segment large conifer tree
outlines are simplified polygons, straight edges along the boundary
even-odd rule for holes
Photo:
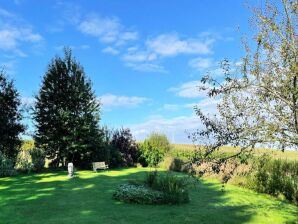
[[[73,162],[76,166],[87,167],[98,150],[100,146],[101,140],[99,125],[100,116],[99,111],[99,104],[93,91],[90,80],[87,79],[83,68],[72,56],[70,49],[65,49],[65,54],[64,58],[57,57],[49,64],[48,69],[43,79],[41,88],[36,98],[36,102],[34,112],[34,116],[36,123],[36,133],[34,138],[37,147],[43,149],[47,157],[53,160],[53,165],[58,167],[59,163],[65,165],[66,162]]]
[[[7,79],[3,71],[0,71],[0,152],[11,159],[15,162],[19,149],[21,145],[20,135],[24,130],[24,126],[20,122],[22,118],[20,107],[21,101],[20,103],[19,94],[14,85],[13,81]]]

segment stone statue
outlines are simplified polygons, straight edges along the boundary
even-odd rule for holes
[[[74,175],[74,168],[73,163],[68,163],[68,177],[72,178]]]

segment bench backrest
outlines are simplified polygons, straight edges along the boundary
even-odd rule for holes
[[[106,166],[105,162],[93,162],[92,164],[94,168],[105,168]]]

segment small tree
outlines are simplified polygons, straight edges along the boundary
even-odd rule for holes
[[[121,128],[120,130],[116,130],[113,134],[111,140],[111,159],[112,165],[118,165],[127,167],[134,166],[138,159],[138,147],[130,131],[130,129],[125,129]]]
[[[45,162],[45,154],[43,150],[36,148],[34,148],[29,151],[30,153],[30,155],[32,159],[33,169],[38,172],[42,170],[44,168]]]
[[[141,156],[140,161],[142,164],[146,166],[147,164],[150,166],[156,167],[164,158],[165,154],[170,150],[170,144],[168,140],[166,135],[158,133],[152,133],[141,145]]]
[[[218,115],[214,117],[204,114],[200,108],[195,108],[197,114],[205,128],[194,133],[192,137],[204,147],[198,147],[197,157],[193,161],[200,163],[208,162],[212,164],[212,170],[219,171],[222,164],[239,157],[240,155],[253,153],[256,146],[263,145],[285,148],[298,148],[298,39],[297,31],[298,1],[282,0],[281,5],[275,6],[273,2],[267,1],[265,9],[254,9],[254,20],[256,33],[254,39],[256,45],[254,50],[245,42],[246,54],[242,61],[242,65],[234,73],[228,60],[222,61],[222,67],[225,75],[223,80],[216,80],[207,74],[202,80],[203,86],[201,90],[207,91],[210,98],[217,98],[221,100],[218,106]],[[212,159],[213,152],[220,152],[220,146],[231,145],[237,149],[235,153]]]
[[[91,81],[87,79],[83,68],[72,56],[70,49],[65,49],[65,54],[64,58],[57,57],[51,62],[43,79],[41,88],[36,98],[36,102],[34,112],[34,116],[36,123],[36,132],[34,136],[36,147],[44,151],[46,156],[53,161],[54,166],[61,164],[66,165],[66,162],[73,162],[75,166],[86,167],[90,166],[92,160],[101,144],[101,136],[99,126],[99,103],[92,89]]]
[[[8,80],[3,71],[0,71],[0,151],[3,156],[7,157],[15,163],[19,149],[21,144],[20,134],[24,131],[24,127],[21,123],[22,115],[21,116],[20,105],[21,103],[19,98],[19,94],[14,85],[13,81]]]

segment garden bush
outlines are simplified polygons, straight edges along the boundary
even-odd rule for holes
[[[155,167],[163,160],[165,156],[170,150],[170,144],[165,134],[153,133],[149,136],[149,138],[144,141],[141,145],[140,149],[141,153],[139,162],[144,166],[148,165],[152,167]]]
[[[152,172],[150,172],[146,174],[145,183],[148,187],[152,187],[156,182],[157,180],[157,172],[156,170]]]
[[[32,159],[33,169],[38,172],[39,171],[40,171],[44,168],[45,162],[45,154],[42,150],[37,148],[32,148],[34,149],[30,150],[30,154]]]
[[[122,128],[118,130],[112,130],[105,127],[102,129],[103,137],[103,144],[101,148],[98,152],[94,160],[103,161],[108,163],[110,167],[133,167],[138,162],[138,158],[139,154],[138,145],[132,135],[130,129],[126,129]]]
[[[0,152],[0,177],[11,176],[15,175],[16,173],[16,172],[14,168],[14,161],[6,156],[4,154]]]
[[[166,169],[166,170],[179,172],[183,171],[183,169],[184,161],[178,158],[170,156],[166,156],[162,162],[161,162],[159,166],[162,168]]]
[[[27,174],[31,173],[31,172],[33,168],[32,160],[30,155],[29,150],[23,150],[19,152],[17,157],[17,161],[15,166],[18,171],[23,173],[27,173]]]
[[[170,173],[165,174],[167,175],[160,175],[153,184],[152,187],[153,189],[158,190],[164,193],[164,201],[167,203],[173,204],[177,204],[184,203],[189,201],[189,195],[187,189],[189,183],[187,179],[176,176]]]
[[[248,177],[249,181],[247,181],[247,186],[257,191],[262,193],[266,193],[274,196],[278,196],[282,195],[284,197],[289,201],[298,202],[298,161],[290,161],[278,159],[279,160],[264,159],[260,160],[256,164],[256,172],[252,173],[250,177]]]
[[[128,184],[124,184],[119,186],[113,195],[114,199],[121,201],[130,203],[143,204],[163,204],[164,199],[163,193],[159,191],[154,190],[143,185]]]
[[[144,181],[141,182],[137,181],[130,181],[129,184],[123,184],[118,187],[113,195],[114,199],[130,203],[145,204],[177,204],[189,202],[189,197],[187,189],[189,182],[185,178],[181,178],[171,174],[162,175],[158,175],[156,170],[152,172],[148,173]]]

